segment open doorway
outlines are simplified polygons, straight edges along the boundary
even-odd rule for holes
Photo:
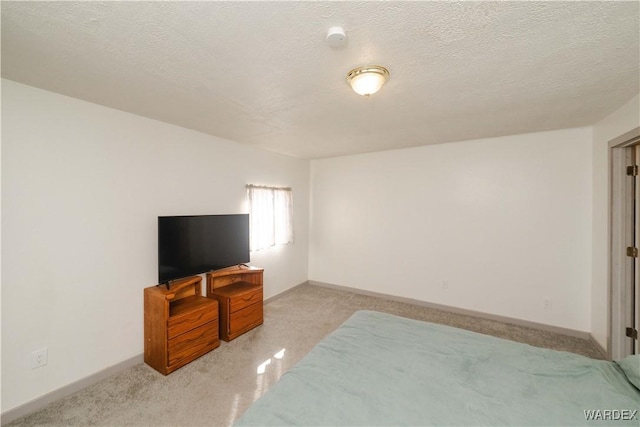
[[[609,358],[620,359],[628,355],[640,353],[638,334],[640,327],[640,156],[640,127],[611,141],[610,142],[610,176],[611,180],[610,195],[610,247],[609,320]]]

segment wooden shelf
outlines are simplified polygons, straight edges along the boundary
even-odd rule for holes
[[[179,316],[197,309],[203,306],[209,306],[212,300],[203,296],[197,296],[193,295],[195,296],[186,297],[176,301],[172,301],[170,304],[170,311],[169,316],[174,317]]]
[[[237,282],[230,285],[215,289],[215,293],[218,295],[227,296],[229,297],[253,292],[257,289],[261,289],[262,287],[261,285],[245,282]]]

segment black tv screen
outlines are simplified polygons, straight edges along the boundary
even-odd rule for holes
[[[249,214],[233,214],[231,215],[171,216],[158,217],[158,277],[159,283],[165,283],[177,279],[239,264],[248,263],[250,259],[249,234]]]

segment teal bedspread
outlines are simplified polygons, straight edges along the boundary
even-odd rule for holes
[[[570,353],[544,349],[455,328],[413,320],[371,311],[359,311],[315,347],[308,355],[289,371],[236,422],[235,426],[275,425],[344,426],[404,425],[465,426],[532,425],[547,426],[576,425],[628,425],[639,426],[640,391],[631,384],[617,363],[591,359]]]

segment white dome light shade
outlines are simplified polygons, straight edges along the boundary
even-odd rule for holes
[[[360,67],[350,71],[347,76],[347,80],[355,92],[364,96],[368,96],[379,91],[382,86],[389,77],[389,72],[386,68],[375,65],[370,66]]]

